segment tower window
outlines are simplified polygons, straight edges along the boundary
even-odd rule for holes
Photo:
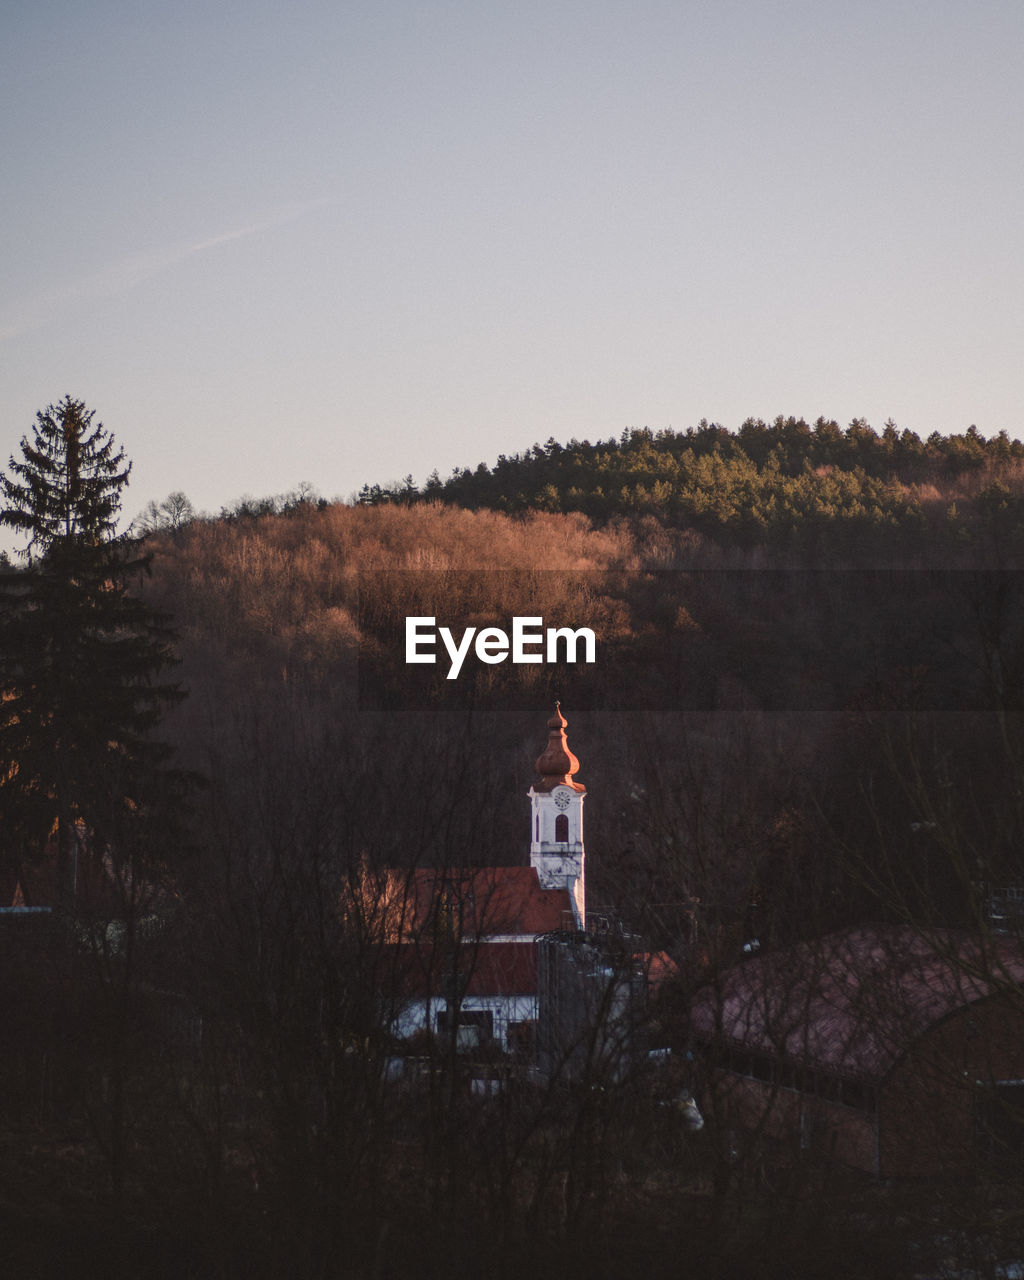
[[[555,841],[558,843],[567,843],[569,838],[569,827],[567,814],[560,814],[556,816],[555,825]]]

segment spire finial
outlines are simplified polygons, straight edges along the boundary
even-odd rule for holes
[[[582,784],[573,781],[572,776],[579,768],[579,761],[569,749],[565,732],[567,722],[560,710],[560,701],[556,701],[554,716],[547,721],[548,741],[543,752],[536,762],[536,767],[541,779],[536,789],[548,792],[558,785],[567,785],[578,791],[586,790]]]

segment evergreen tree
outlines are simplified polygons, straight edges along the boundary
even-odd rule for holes
[[[62,893],[72,892],[72,852],[85,844],[95,852],[111,850],[134,818],[143,819],[172,776],[161,768],[169,750],[150,737],[165,708],[183,694],[160,677],[173,662],[165,620],[128,589],[148,568],[148,558],[137,555],[135,542],[116,532],[117,517],[131,468],[122,449],[82,402],[68,397],[38,414],[31,438],[21,439],[21,459],[10,458],[8,474],[0,474],[1,523],[27,537],[21,568],[0,572],[0,814],[9,855],[35,852],[56,836]]]

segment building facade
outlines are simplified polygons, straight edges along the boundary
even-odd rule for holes
[[[582,931],[586,920],[585,865],[583,818],[584,784],[574,779],[580,763],[568,746],[565,721],[558,705],[547,723],[547,742],[536,762],[537,776],[530,790],[529,866],[389,870],[367,880],[363,895],[377,901],[389,950],[388,992],[392,1005],[388,1019],[394,1034],[405,1041],[424,1033],[454,1038],[459,1048],[472,1049],[488,1044],[514,1054],[533,1055],[539,1014],[538,941],[547,935]]]

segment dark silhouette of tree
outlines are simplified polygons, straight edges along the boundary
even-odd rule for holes
[[[173,662],[165,620],[128,589],[149,567],[129,537],[117,534],[116,523],[131,465],[113,437],[82,402],[68,396],[38,414],[31,436],[21,439],[21,459],[12,458],[0,482],[4,503],[0,523],[27,537],[23,567],[0,575],[0,818],[22,852],[37,851],[56,833],[63,895],[70,896],[72,852],[86,844],[102,852],[130,813],[141,813],[154,792],[166,789],[161,767],[170,750],[150,737],[166,707],[184,695],[160,677]]]

